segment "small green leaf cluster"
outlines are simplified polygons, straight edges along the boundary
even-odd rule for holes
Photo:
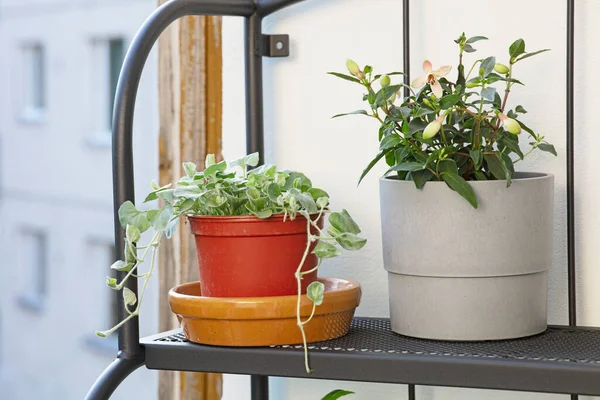
[[[335,257],[341,254],[341,249],[360,250],[366,243],[366,239],[360,237],[360,228],[345,209],[336,213],[329,209],[329,194],[320,188],[313,187],[311,180],[302,173],[293,171],[279,170],[273,165],[257,166],[260,160],[257,152],[228,163],[224,161],[216,162],[214,155],[207,155],[204,171],[198,172],[196,164],[189,162],[183,163],[184,175],[174,187],[170,184],[161,187],[153,181],[145,202],[161,199],[163,204],[154,209],[140,210],[130,201],[123,203],[118,211],[119,221],[126,233],[124,258],[112,264],[112,269],[127,273],[123,279],[107,278],[106,285],[115,290],[122,290],[124,303],[129,315],[111,330],[96,333],[104,337],[115,331],[126,322],[138,314],[147,285],[155,266],[155,256],[163,234],[169,239],[177,228],[181,217],[185,215],[227,216],[252,215],[263,220],[279,214],[285,219],[293,220],[300,216],[306,220],[307,232],[307,244],[295,274],[298,286],[297,323],[305,339],[303,327],[312,319],[316,307],[323,303],[325,288],[321,282],[312,282],[307,289],[307,297],[313,302],[313,311],[310,317],[303,321],[300,316],[301,292],[301,281],[304,275],[310,274],[319,268],[321,259]],[[130,277],[145,278],[139,301],[134,293],[124,285]],[[319,261],[317,266],[309,271],[302,271],[302,267],[312,248]],[[152,228],[155,233],[148,245],[140,246],[136,244],[141,238],[141,234]],[[148,272],[140,274],[138,268],[145,260],[151,251],[152,261]],[[329,225],[325,231],[319,225],[319,220],[327,213]],[[305,368],[309,371],[306,346],[305,347]]]
[[[419,190],[429,181],[443,181],[468,201],[474,208],[478,207],[477,199],[468,181],[485,180],[505,180],[508,188],[514,175],[514,164],[520,161],[537,149],[557,155],[554,146],[547,142],[544,137],[523,123],[522,116],[527,112],[522,106],[508,107],[508,98],[513,85],[524,85],[513,77],[514,66],[521,61],[549,50],[526,52],[523,39],[518,39],[509,47],[507,65],[500,63],[492,56],[475,60],[466,75],[463,60],[463,54],[476,52],[473,44],[488,38],[481,36],[468,37],[463,33],[455,42],[459,48],[458,74],[456,80],[449,80],[445,75],[451,70],[450,65],[434,71],[427,60],[424,64],[425,76],[413,81],[412,88],[402,83],[392,84],[390,76],[402,73],[396,72],[380,75],[373,74],[373,68],[368,65],[361,69],[354,61],[348,60],[347,65],[350,75],[330,71],[330,75],[361,85],[365,91],[362,100],[368,103],[368,108],[333,116],[338,117],[351,114],[364,115],[379,122],[379,152],[364,170],[358,182],[383,158],[390,168],[386,174],[395,174],[398,179],[413,181]],[[520,142],[520,134],[523,129],[529,134],[528,150],[524,151]],[[404,86],[411,91],[406,98],[402,94]],[[498,92],[497,85],[504,86],[504,95]]]

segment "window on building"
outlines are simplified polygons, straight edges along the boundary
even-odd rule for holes
[[[19,255],[19,271],[21,271],[21,293],[19,301],[24,307],[37,311],[41,311],[43,307],[45,299],[48,293],[48,253],[47,238],[44,232],[36,231],[27,231],[21,232],[18,251]]]
[[[112,123],[112,115],[116,89],[121,68],[125,54],[125,41],[121,38],[112,38],[108,39],[100,39],[94,40],[92,44],[93,50],[93,84],[94,88],[93,93],[92,112],[95,123],[93,135],[96,142],[100,144],[110,144],[110,135]]]
[[[23,58],[24,60],[23,67],[24,98],[23,119],[31,121],[38,121],[43,119],[44,113],[46,106],[46,64],[44,47],[40,44],[28,44],[23,47]]]

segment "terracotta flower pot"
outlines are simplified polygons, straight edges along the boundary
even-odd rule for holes
[[[195,236],[202,295],[212,297],[251,297],[284,296],[297,294],[297,283],[295,273],[306,249],[307,239],[306,219],[300,215],[293,221],[288,218],[285,222],[282,215],[276,215],[263,220],[253,216],[189,216],[189,219],[192,232]],[[317,257],[311,253],[316,243],[311,244],[310,252],[301,270],[309,270],[317,266]],[[302,280],[302,292],[305,293],[307,286],[317,279],[317,271],[304,276]],[[318,222],[322,226],[323,218]],[[317,233],[313,227],[312,233]]]

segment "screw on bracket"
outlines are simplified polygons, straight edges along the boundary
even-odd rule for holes
[[[260,55],[268,57],[285,57],[289,56],[289,35],[285,34],[279,35],[268,35],[262,34],[261,46]]]

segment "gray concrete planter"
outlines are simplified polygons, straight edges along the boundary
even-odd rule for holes
[[[380,182],[380,193],[384,265],[388,273],[392,330],[403,335],[429,339],[474,341],[507,339],[533,335],[544,331],[547,326],[547,276],[553,257],[553,222],[554,176],[549,174],[517,173],[511,187],[507,189],[505,181],[486,181],[470,182],[478,198],[479,208],[475,210],[461,197],[443,182],[428,182],[422,190],[417,190],[413,182],[383,177]]]

